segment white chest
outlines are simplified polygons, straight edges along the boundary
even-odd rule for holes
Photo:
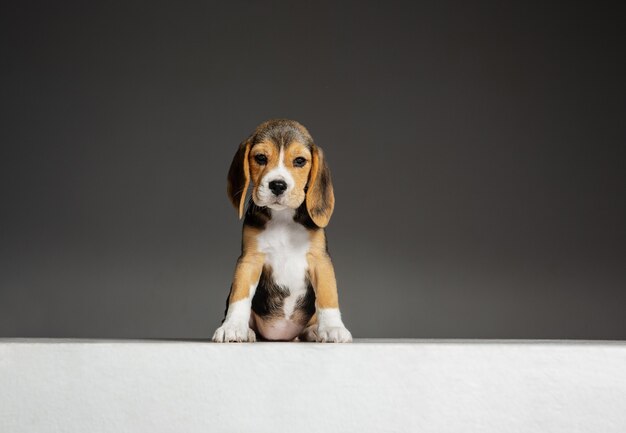
[[[276,284],[288,289],[290,294],[284,301],[285,316],[289,317],[298,298],[306,293],[305,277],[308,266],[306,255],[309,249],[309,235],[307,230],[300,224],[293,221],[294,211],[289,209],[282,211],[272,210],[272,218],[266,225],[265,229],[257,238],[259,251],[265,253],[265,264],[271,266],[273,278]]]

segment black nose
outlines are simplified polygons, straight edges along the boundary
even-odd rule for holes
[[[273,194],[277,196],[281,195],[287,188],[287,185],[285,181],[281,180],[276,180],[269,182],[269,187]]]

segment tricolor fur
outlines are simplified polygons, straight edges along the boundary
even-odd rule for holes
[[[244,215],[246,193],[250,184],[254,186],[245,215],[242,234],[242,253],[237,262],[234,278],[228,298],[225,319],[213,336],[215,342],[255,341],[256,337],[266,340],[292,340],[297,337],[305,341],[334,342],[349,342],[353,338],[341,320],[334,271],[327,247],[324,229],[328,223],[334,208],[334,194],[329,170],[321,150],[304,127],[294,120],[278,119],[263,123],[240,145],[231,165],[228,177],[228,194],[240,217]]]

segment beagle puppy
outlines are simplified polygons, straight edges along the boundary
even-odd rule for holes
[[[242,239],[242,252],[237,262],[222,324],[215,332],[212,339],[216,342],[240,342],[262,340],[289,341],[298,338],[303,341],[330,342],[350,342],[353,338],[341,320],[334,269],[328,252],[324,228],[328,223],[334,208],[334,196],[330,173],[321,149],[315,143],[305,127],[293,120],[277,119],[263,123],[239,146],[229,170],[227,193],[241,220],[244,213],[246,193],[252,181],[253,188],[243,222]]]

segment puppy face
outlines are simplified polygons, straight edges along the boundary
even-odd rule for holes
[[[308,214],[319,228],[327,225],[334,208],[334,194],[329,170],[320,147],[316,146],[307,130],[296,121],[284,119],[269,120],[258,126],[251,136],[242,142],[231,164],[228,176],[228,196],[242,218],[245,204],[245,197],[251,180],[253,185],[252,200],[258,206],[278,210],[299,208],[305,201]]]
[[[249,160],[250,174],[253,185],[252,199],[257,206],[266,206],[272,209],[281,210],[288,208],[297,209],[305,199],[305,188],[308,180],[311,167],[311,152],[304,144],[296,140],[281,144],[271,141],[265,140],[253,145],[249,153]]]

